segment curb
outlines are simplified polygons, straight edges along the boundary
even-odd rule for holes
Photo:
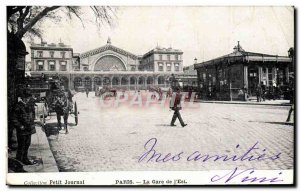
[[[50,148],[48,140],[45,133],[40,126],[36,126],[36,133],[38,138],[39,144],[39,149],[38,147],[43,163],[43,168],[42,172],[59,172],[58,167],[52,152]]]
[[[288,107],[286,106],[290,106],[293,104],[286,103],[282,103],[278,104],[274,103],[257,103],[253,102],[255,103],[249,102],[234,102],[226,101],[228,102],[224,101],[209,101],[199,100],[195,100],[195,102],[203,103],[207,103],[222,104],[233,104],[248,105],[253,105],[268,106],[280,106],[284,107],[282,106]]]

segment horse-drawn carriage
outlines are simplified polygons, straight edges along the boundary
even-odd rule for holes
[[[95,96],[102,97],[103,97],[104,100],[107,97],[116,97],[117,93],[117,90],[116,89],[105,86],[104,87],[100,86],[98,86],[95,91]]]
[[[35,97],[37,105],[38,105],[36,114],[39,116],[43,126],[45,125],[47,117],[52,115],[51,114],[55,111],[55,107],[54,102],[57,97],[65,96],[69,106],[68,113],[71,116],[75,118],[75,123],[77,126],[78,122],[78,114],[79,114],[76,101],[73,104],[72,96],[73,98],[73,93],[69,90],[65,90],[59,78],[51,77],[37,76],[39,77],[31,77],[27,79],[28,88],[30,89],[31,94]]]

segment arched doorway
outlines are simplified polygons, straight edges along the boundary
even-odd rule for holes
[[[74,80],[74,88],[77,92],[78,91],[78,87],[81,87],[82,85],[82,79],[79,77],[75,77]]]
[[[131,78],[130,76],[130,88],[135,90],[136,88],[136,82],[137,82],[136,78],[132,76]]]
[[[165,80],[163,76],[159,76],[158,79],[158,85],[159,87],[163,87],[165,84]]]
[[[96,88],[102,85],[102,82],[100,77],[95,77],[94,80],[94,90],[98,89]]]
[[[154,83],[153,77],[149,76],[147,79],[147,85],[153,85]]]
[[[119,86],[120,82],[120,79],[117,77],[113,77],[112,80],[112,84],[114,87]]]
[[[108,77],[104,77],[103,80],[103,86],[110,86],[111,82],[111,79]]]
[[[92,83],[90,82],[92,82],[90,77],[85,77],[84,80],[84,88],[89,90],[90,92],[92,89]]]
[[[142,76],[141,75],[138,79],[138,82],[139,88],[144,89],[145,87],[145,78]]]
[[[126,77],[122,77],[121,80],[121,86],[127,88],[128,86],[128,78]]]

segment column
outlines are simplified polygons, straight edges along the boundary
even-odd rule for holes
[[[92,82],[91,86],[92,90],[90,91],[95,91],[95,87],[94,76],[91,76],[91,84]]]
[[[138,79],[136,77],[135,80],[135,90],[137,90]]]
[[[285,69],[286,82],[289,83],[289,68],[288,65]]]
[[[277,72],[276,67],[273,67],[272,70],[272,80],[273,78],[272,82],[273,80],[273,85],[277,87]]]
[[[244,66],[244,88],[247,88],[248,90],[248,66]]]
[[[259,76],[258,83],[260,84],[262,80],[262,67],[260,66],[258,66],[258,78]]]
[[[268,71],[268,67],[266,67],[266,86],[269,87],[269,80]]]
[[[110,86],[112,89],[112,83],[113,77],[114,76],[110,77]]]
[[[69,76],[68,85],[70,90],[73,90],[74,88],[72,85],[72,81],[73,83],[71,73]],[[74,86],[74,83],[73,84]]]

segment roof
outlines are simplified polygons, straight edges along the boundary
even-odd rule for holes
[[[80,53],[80,58],[84,58],[89,56],[94,55],[107,50],[112,50],[119,53],[130,57],[134,59],[136,59],[139,57],[137,56],[136,55],[122,49],[114,46],[109,43],[107,43],[107,44],[98,48],[85,52],[81,54]]]
[[[234,52],[225,55],[217,58],[200,63],[198,63],[194,64],[194,68],[198,68],[204,66],[210,65],[217,64],[221,62],[228,61],[242,61],[249,62],[253,61],[268,62],[292,62],[292,59],[287,56],[282,56],[274,55],[259,53],[252,52],[246,51],[241,48],[239,44],[234,48]]]
[[[168,48],[162,48],[157,46],[157,47],[144,54],[143,57],[145,57],[152,54],[156,53],[161,54],[183,54],[183,51],[182,51],[178,49],[174,49],[170,47]]]

